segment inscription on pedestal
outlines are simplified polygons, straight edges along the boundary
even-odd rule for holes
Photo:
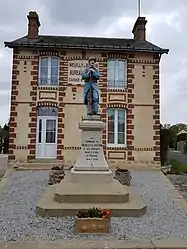
[[[83,149],[84,149],[85,157],[87,161],[98,161],[99,159],[99,153],[101,149],[102,145],[101,145],[100,141],[97,140],[93,137],[88,137],[90,138],[86,139],[82,145]]]

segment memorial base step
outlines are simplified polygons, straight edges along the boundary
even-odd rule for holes
[[[99,181],[94,181],[94,175],[91,181],[91,178],[89,183],[88,183],[86,175],[83,179],[82,177],[82,182],[71,182],[69,178],[71,175],[71,173],[65,177],[57,186],[54,195],[54,199],[56,202],[71,203],[94,203],[92,202],[99,203],[123,203],[128,201],[129,200],[129,196],[128,187],[122,185],[116,180],[112,178],[110,182],[103,182],[101,176]],[[100,171],[100,176],[103,174]]]
[[[99,207],[107,209],[110,209],[112,218],[113,217],[139,217],[145,214],[146,212],[146,204],[138,197],[132,193],[130,191],[129,197],[129,201],[124,203],[94,203],[96,202],[90,203],[59,203],[54,200],[54,195],[56,190],[56,186],[54,185],[49,187],[48,187],[42,198],[37,205],[36,210],[36,214],[43,217],[58,217],[71,216],[75,216],[79,208],[80,209],[85,210],[89,209],[93,207]]]

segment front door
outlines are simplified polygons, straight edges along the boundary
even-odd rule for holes
[[[37,128],[37,134],[36,153],[36,157],[39,158],[56,158],[57,154],[57,117],[38,117]]]

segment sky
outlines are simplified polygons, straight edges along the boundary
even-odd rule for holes
[[[8,48],[4,48],[4,41],[11,41],[27,34],[27,15],[30,10],[37,11],[41,23],[40,34],[63,35],[113,37],[117,37],[132,38],[132,28],[137,16],[137,4],[138,0],[97,0],[93,1],[89,0],[57,0],[53,1],[49,0],[8,0],[0,2],[0,126],[8,121],[9,116],[10,102],[11,76],[12,56],[12,50]],[[148,22],[146,27],[147,36],[147,40],[159,46],[170,50],[169,55],[163,55],[161,61],[161,122],[173,124],[178,123],[187,123],[187,41],[186,22],[187,4],[187,0],[141,0],[141,16],[145,16]]]

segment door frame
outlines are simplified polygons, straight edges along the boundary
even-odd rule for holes
[[[58,116],[38,116],[37,119],[36,136],[36,153],[35,157],[39,159],[53,159],[57,158],[57,145],[58,129]],[[38,156],[38,146],[39,142],[38,144],[39,134],[39,121],[41,118],[42,122],[42,135],[41,139],[45,138],[46,134],[46,120],[56,120],[56,132],[55,136],[56,146],[55,145],[56,149],[55,152],[56,150],[56,152],[54,157]],[[45,147],[46,142],[42,142],[44,143],[40,143]],[[45,122],[45,126],[44,124]]]

